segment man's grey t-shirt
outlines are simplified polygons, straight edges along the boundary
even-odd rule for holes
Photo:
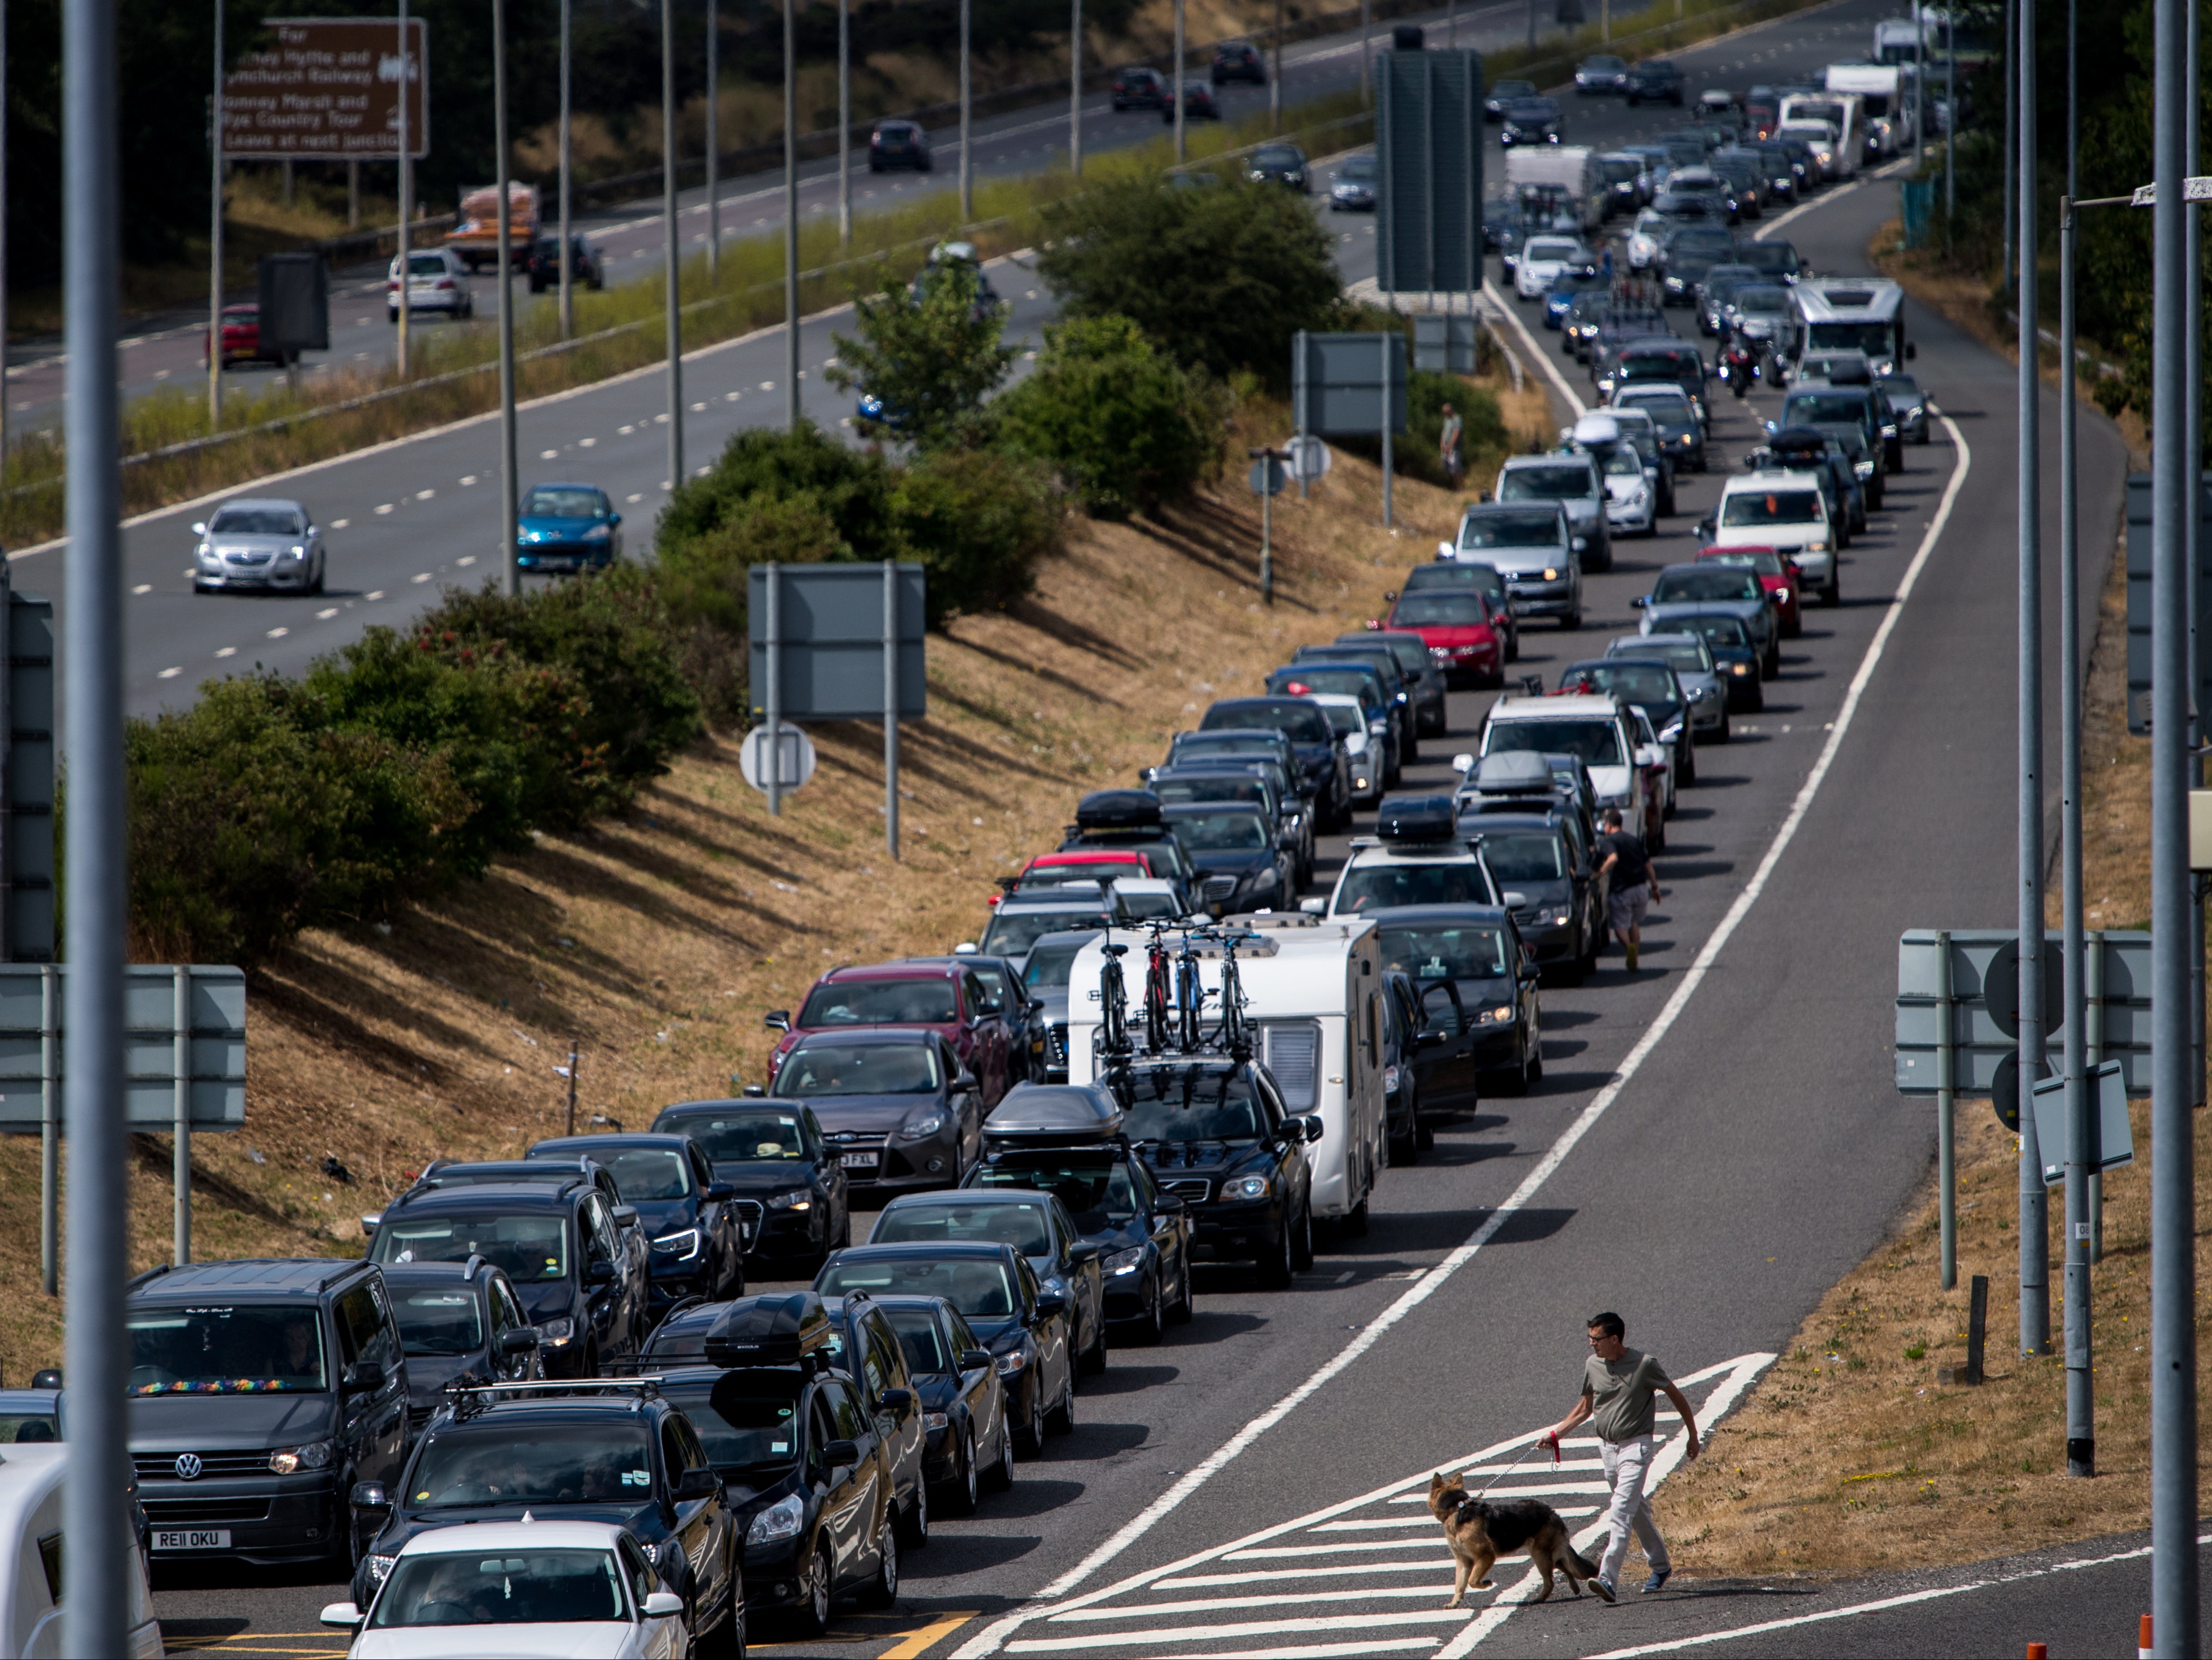
[[[1619,1359],[1608,1362],[1594,1354],[1586,1357],[1583,1392],[1592,1398],[1591,1425],[1597,1437],[1608,1443],[1620,1443],[1655,1432],[1656,1391],[1669,1381],[1657,1359],[1631,1348],[1625,1348]]]

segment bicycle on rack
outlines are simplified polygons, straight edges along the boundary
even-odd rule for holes
[[[1150,927],[1142,999],[1146,1046],[1148,1053],[1156,1056],[1167,1051],[1170,1032],[1171,973],[1165,937],[1168,930],[1165,922],[1153,922]]]
[[[1206,994],[1200,977],[1198,955],[1193,946],[1194,934],[1186,930],[1175,965],[1176,1024],[1178,1049],[1186,1053],[1198,1049],[1203,1043],[1202,1018]]]
[[[1235,950],[1239,939],[1257,939],[1255,934],[1239,933],[1219,935],[1222,955],[1221,982],[1219,994],[1221,1014],[1217,1040],[1220,1048],[1239,1062],[1253,1058],[1256,1047],[1256,1033],[1246,1015],[1246,999],[1243,992]]]
[[[1098,1047],[1099,1058],[1109,1065],[1125,1064],[1132,1053],[1127,1021],[1126,987],[1121,960],[1129,947],[1109,942],[1101,946],[1105,958],[1101,974],[1101,1025]]]

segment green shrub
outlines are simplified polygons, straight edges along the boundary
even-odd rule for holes
[[[840,390],[864,389],[881,400],[890,421],[860,423],[863,436],[905,438],[924,449],[975,441],[984,400],[1005,377],[1018,352],[1000,341],[1006,316],[1003,307],[978,306],[981,271],[963,261],[926,266],[911,289],[886,272],[879,294],[856,299],[858,337],[832,334],[839,361],[827,376]]]
[[[1132,319],[1111,313],[1048,326],[1036,372],[991,405],[1000,440],[1006,447],[1058,467],[1087,511],[1100,518],[1119,519],[1182,496],[1218,469],[1224,414],[1218,385],[1185,370],[1151,343]]]
[[[1002,608],[1032,591],[1037,562],[1061,545],[1062,506],[1043,467],[1025,459],[991,451],[975,450],[935,453],[899,474],[891,501],[903,554],[925,568],[932,622],[957,612],[974,613]]]

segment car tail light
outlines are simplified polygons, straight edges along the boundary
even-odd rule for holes
[[[452,290],[456,286],[451,277],[441,277],[434,285],[438,290]]]

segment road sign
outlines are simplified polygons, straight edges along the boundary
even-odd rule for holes
[[[258,262],[258,344],[261,350],[282,352],[289,363],[302,350],[329,350],[329,314],[326,268],[320,255],[312,252],[289,252],[262,255]]]
[[[397,19],[335,18],[264,19],[271,40],[264,50],[246,55],[224,79],[223,147],[227,159],[393,160],[398,152],[401,64]],[[429,140],[426,23],[409,18],[407,139],[410,155],[418,161],[428,156]]]
[[[1470,292],[1482,283],[1483,78],[1480,55],[1471,51],[1413,51],[1387,52],[1376,58],[1377,283],[1381,292]]]
[[[1416,370],[1470,374],[1476,372],[1478,319],[1472,314],[1422,313],[1414,315],[1413,366]]]
[[[1406,431],[1407,423],[1405,336],[1397,332],[1316,333],[1299,331],[1293,344],[1293,421],[1300,435],[1373,435]]]
[[[2105,1062],[2094,1069],[2088,1081],[2092,1094],[2091,1133],[2097,1140],[2087,1151],[2086,1163],[2091,1171],[2111,1170],[2133,1162],[2134,1152],[2127,1095],[2119,1062]],[[2065,1171],[2064,1079],[2052,1078],[2037,1084],[2032,1092],[2035,1123],[2046,1186],[2063,1183]]]
[[[1289,469],[1291,477],[1304,483],[1326,476],[1333,464],[1333,454],[1325,443],[1316,437],[1293,438],[1289,446]]]
[[[1253,461],[1249,472],[1249,484],[1254,494],[1267,496],[1281,494],[1288,483],[1291,476],[1282,461],[1272,458],[1265,458]]]
[[[57,910],[53,607],[47,598],[14,592],[8,573],[0,569],[0,605],[4,605],[4,660],[0,660],[0,960],[28,964],[54,961]]]
[[[781,719],[882,719],[886,703],[884,654],[887,617],[882,563],[775,564],[778,627],[776,684]],[[901,564],[896,567],[898,718],[918,719],[927,716],[925,645],[926,579],[920,564]],[[769,566],[755,565],[749,572],[750,669],[753,713],[757,719],[769,714]]]
[[[2196,176],[2184,179],[2184,198],[2185,202],[2201,202],[2212,201],[2212,176]],[[2154,206],[2156,200],[2156,184],[2153,183],[2137,186],[2133,192],[2130,205],[2136,207]]]
[[[1934,930],[1915,929],[1901,936],[1895,1014],[1895,1081],[1900,1093],[1932,1096],[1937,1092],[1940,1052],[1948,1043],[1959,1095],[1987,1095],[2010,1083],[2017,1054],[2016,935],[2010,930],[1951,930],[1950,1009],[1944,1011]],[[2089,934],[2084,958],[2090,1059],[2118,1062],[2128,1095],[2148,1095],[2150,1083],[2149,933],[2113,931]],[[2056,1047],[2063,987],[2055,958],[2060,935],[2046,934],[2045,1030]]]
[[[781,763],[777,781],[780,790],[788,791],[801,787],[811,779],[817,766],[817,750],[802,728],[788,725],[780,727]],[[758,725],[749,731],[740,748],[741,775],[750,786],[765,793],[769,787],[769,727]]]

